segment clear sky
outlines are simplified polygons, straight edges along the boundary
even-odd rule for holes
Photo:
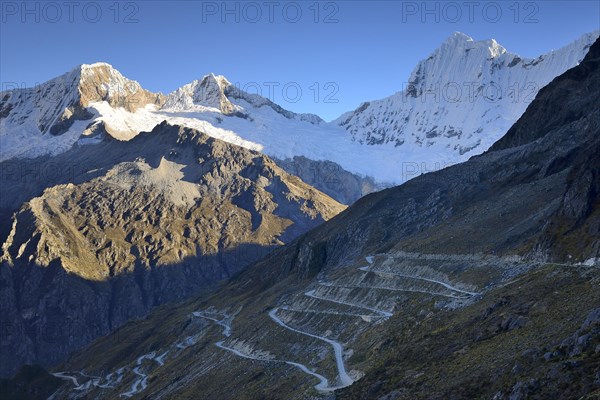
[[[254,2],[188,1],[114,1],[36,2],[2,1],[0,36],[0,80],[4,88],[15,84],[31,86],[59,75],[82,63],[107,62],[149,90],[167,93],[210,72],[225,75],[230,81],[254,93],[259,91],[285,108],[298,112],[313,112],[328,120],[357,107],[361,102],[384,97],[400,90],[418,61],[427,57],[451,32],[460,31],[478,40],[494,38],[508,50],[526,57],[533,57],[568,44],[583,34],[600,28],[600,0],[587,1],[414,1],[258,1]]]

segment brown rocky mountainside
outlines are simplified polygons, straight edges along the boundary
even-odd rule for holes
[[[2,247],[1,282],[2,312],[1,373],[8,374],[24,363],[53,364],[64,359],[70,352],[115,329],[130,319],[145,316],[154,306],[183,298],[231,276],[269,251],[339,213],[345,207],[285,171],[264,155],[211,138],[201,132],[163,123],[150,132],[141,134],[129,142],[108,141],[95,146],[83,146],[63,156],[67,161],[90,165],[89,176],[79,176],[76,182],[53,186],[23,205],[13,217],[12,226]]]

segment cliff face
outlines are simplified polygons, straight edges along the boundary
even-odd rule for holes
[[[85,146],[76,161],[89,162],[95,178],[51,187],[27,203],[14,215],[11,229],[3,245],[2,278],[2,317],[7,328],[2,335],[2,373],[6,374],[22,363],[38,362],[49,365],[64,359],[70,352],[111,331],[131,319],[144,316],[155,306],[186,297],[229,277],[276,246],[283,244],[343,210],[343,206],[280,168],[266,156],[213,139],[195,130],[162,124],[152,132],[141,135],[127,143],[106,143],[102,152],[89,153]]]

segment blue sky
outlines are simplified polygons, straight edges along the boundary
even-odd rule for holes
[[[384,97],[400,90],[417,62],[426,57],[452,32],[461,31],[478,40],[494,38],[510,51],[530,58],[565,45],[582,35],[600,27],[600,1],[478,1],[474,2],[370,1],[303,2],[284,1],[230,2],[170,1],[102,2],[80,1],[70,7],[63,2],[2,2],[0,34],[0,77],[3,87],[15,84],[32,86],[68,71],[78,64],[102,61],[109,62],[127,77],[138,81],[149,90],[167,92],[211,72],[224,75],[232,82],[249,91],[260,92],[291,111],[315,113],[328,120],[358,106],[361,102]]]

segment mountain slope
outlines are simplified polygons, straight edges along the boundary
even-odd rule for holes
[[[548,85],[512,130],[504,146],[461,164],[415,178],[400,186],[365,196],[339,215],[258,261],[215,292],[177,306],[164,307],[143,321],[130,324],[75,355],[54,373],[66,381],[55,397],[94,398],[130,397],[193,398],[200,393],[209,398],[329,398],[333,390],[341,398],[409,399],[414,398],[593,398],[597,395],[598,347],[600,341],[599,284],[600,223],[595,160],[600,151],[600,112],[595,105],[600,86],[600,41],[596,41],[582,63]],[[577,116],[527,138],[517,135],[521,123],[541,124],[549,110],[537,103],[570,108]],[[567,235],[554,235],[552,220],[562,219]],[[573,95],[588,98],[575,101]]]
[[[191,295],[229,277],[273,248],[290,241],[300,234],[339,213],[344,207],[299,179],[286,173],[266,156],[211,138],[201,132],[164,123],[126,143],[111,141],[63,154],[68,161],[86,163],[88,174],[79,182],[53,186],[29,201],[14,215],[11,230],[3,245],[2,270],[2,325],[10,327],[2,335],[2,374],[6,373],[25,362],[55,363],[96,337],[107,333],[133,318],[144,316],[155,306]]]
[[[336,395],[340,399],[451,399],[482,398],[503,400],[536,398],[545,399],[595,399],[599,393],[597,377],[600,360],[597,347],[600,343],[600,308],[593,308],[600,304],[597,268],[549,266],[522,275],[518,282],[498,287],[490,291],[481,302],[462,310],[429,315],[412,321],[393,320],[379,332],[372,332],[358,351],[366,359],[376,359],[372,368],[363,379]]]

